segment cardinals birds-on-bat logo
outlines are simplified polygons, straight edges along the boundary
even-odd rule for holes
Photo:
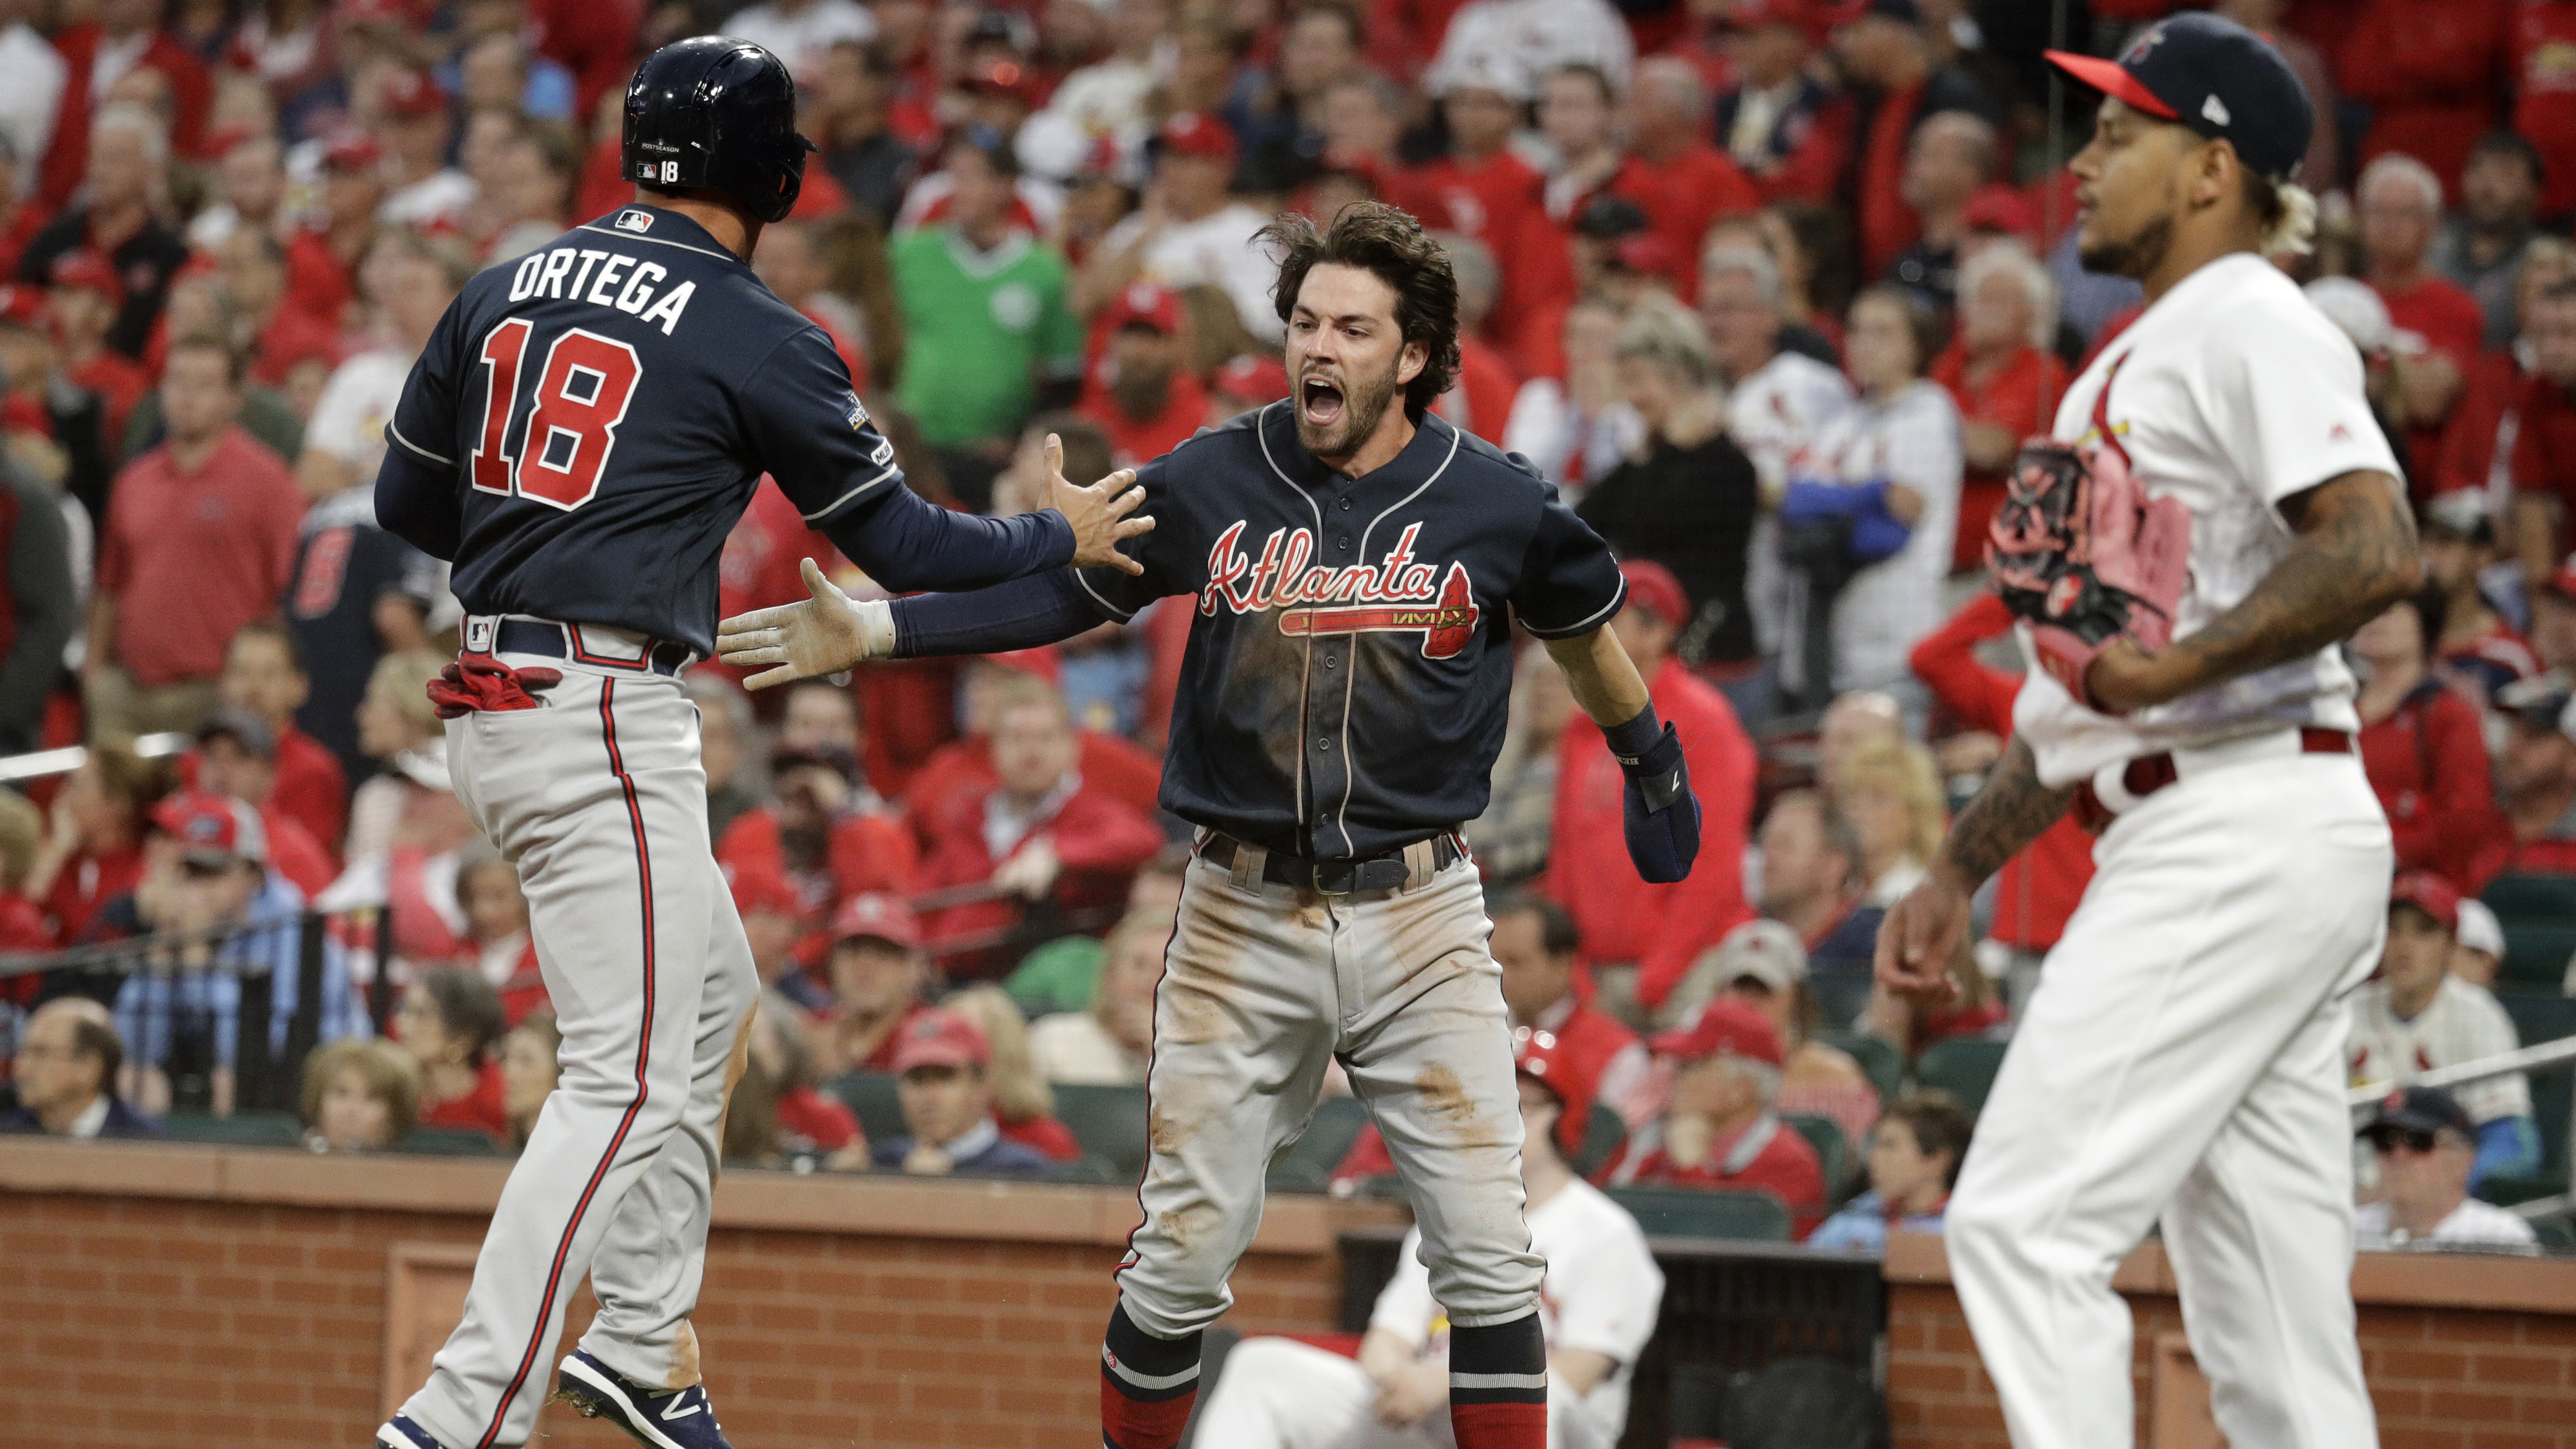
[[[1255,560],[1239,548],[1247,524],[1237,521],[1220,534],[1209,552],[1210,583],[1199,593],[1199,612],[1212,617],[1221,603],[1237,615],[1278,610],[1278,627],[1285,636],[1307,638],[1369,632],[1421,632],[1423,658],[1446,659],[1461,654],[1474,635],[1481,617],[1466,570],[1453,561],[1444,572],[1412,555],[1422,524],[1408,524],[1382,561],[1336,567],[1313,564],[1317,541],[1309,529],[1272,530]]]

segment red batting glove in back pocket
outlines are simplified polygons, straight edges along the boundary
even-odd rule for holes
[[[512,669],[492,659],[465,658],[445,667],[439,679],[430,682],[426,692],[440,719],[452,719],[477,711],[525,710],[540,707],[534,694],[561,682],[561,671],[545,668]]]

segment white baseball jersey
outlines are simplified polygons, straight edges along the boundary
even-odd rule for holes
[[[1766,499],[1775,499],[1784,487],[1791,461],[1819,434],[1825,425],[1853,405],[1853,391],[1847,378],[1837,369],[1802,354],[1783,350],[1735,385],[1728,397],[1728,433],[1753,463]],[[1748,547],[1746,594],[1758,641],[1766,654],[1779,654],[1793,586],[1780,559],[1776,515],[1767,506],[1758,519]]]
[[[2412,1020],[2399,1020],[2392,1008],[2387,983],[2374,980],[2356,994],[2348,1057],[2353,1088],[2402,1085],[2427,1071],[2515,1050],[2521,1045],[2511,1021],[2491,991],[2447,975],[2431,1003]],[[2480,1124],[2534,1112],[2526,1077],[2516,1073],[2450,1089],[2472,1120]]]
[[[1858,570],[1833,601],[1834,689],[1876,689],[1910,677],[1909,656],[1914,644],[1938,627],[1945,615],[1939,594],[1953,555],[1963,471],[1960,419],[1954,402],[1941,386],[1919,379],[1884,402],[1863,399],[1825,423],[1791,471],[1856,486],[1882,480],[1908,488],[1921,499],[1921,511],[1904,546],[1892,556]]]
[[[2506,1248],[2537,1248],[2537,1235],[2530,1222],[2511,1211],[2468,1197],[2425,1237],[2412,1238],[2393,1228],[2389,1203],[2383,1201],[2362,1205],[2356,1212],[2356,1245],[2365,1250],[2387,1251],[2411,1247],[2428,1250],[2461,1247]]]
[[[2187,636],[2242,601],[2286,553],[2295,536],[2277,506],[2295,494],[2354,470],[2403,475],[2368,407],[2358,351],[2289,278],[2259,256],[2239,253],[2206,265],[2174,286],[2099,355],[2061,400],[2052,436],[2079,447],[2096,437],[2097,401],[2138,482],[2153,496],[2180,498],[2192,514],[2189,575],[2177,612],[2175,637]],[[2042,781],[2063,786],[2143,755],[2292,725],[2358,731],[2353,675],[2330,647],[2118,719],[2082,708],[2046,672],[2033,668],[2015,706],[2016,731],[2034,748]]]
[[[1627,1416],[1630,1372],[1657,1324],[1664,1279],[1634,1218],[1591,1185],[1576,1179],[1526,1215],[1534,1249],[1547,1263],[1540,1295],[1542,1330],[1550,1352],[1581,1348],[1609,1355],[1620,1365],[1584,1398],[1582,1407],[1615,1435]],[[1417,1228],[1399,1250],[1397,1271],[1381,1293],[1371,1315],[1370,1328],[1391,1331],[1435,1354],[1445,1352],[1447,1318],[1432,1290]]]

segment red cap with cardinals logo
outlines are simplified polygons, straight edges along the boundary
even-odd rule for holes
[[[1578,1148],[1590,1116],[1596,1083],[1585,1080],[1570,1053],[1564,1051],[1554,1033],[1541,1028],[1517,1027],[1513,1032],[1515,1066],[1518,1073],[1539,1083],[1555,1096],[1562,1108],[1557,1133],[1559,1145],[1570,1151]]]

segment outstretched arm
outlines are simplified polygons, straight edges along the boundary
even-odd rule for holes
[[[2196,631],[2151,656],[2124,639],[2095,660],[2084,680],[2093,697],[2106,711],[2123,712],[2164,702],[2313,652],[2344,638],[2421,585],[2422,571],[2413,522],[2398,481],[2382,471],[2349,471],[2283,501],[2281,509],[2297,536],[2290,549],[2243,600]]]
[[[849,599],[809,557],[800,567],[811,597],[798,603],[753,611],[721,621],[717,642],[719,660],[733,667],[775,666],[744,681],[749,689],[760,690],[808,678],[837,674],[859,663],[884,658],[1009,652],[1069,639],[1109,618],[1068,568],[1020,578],[978,591],[861,602]]]

